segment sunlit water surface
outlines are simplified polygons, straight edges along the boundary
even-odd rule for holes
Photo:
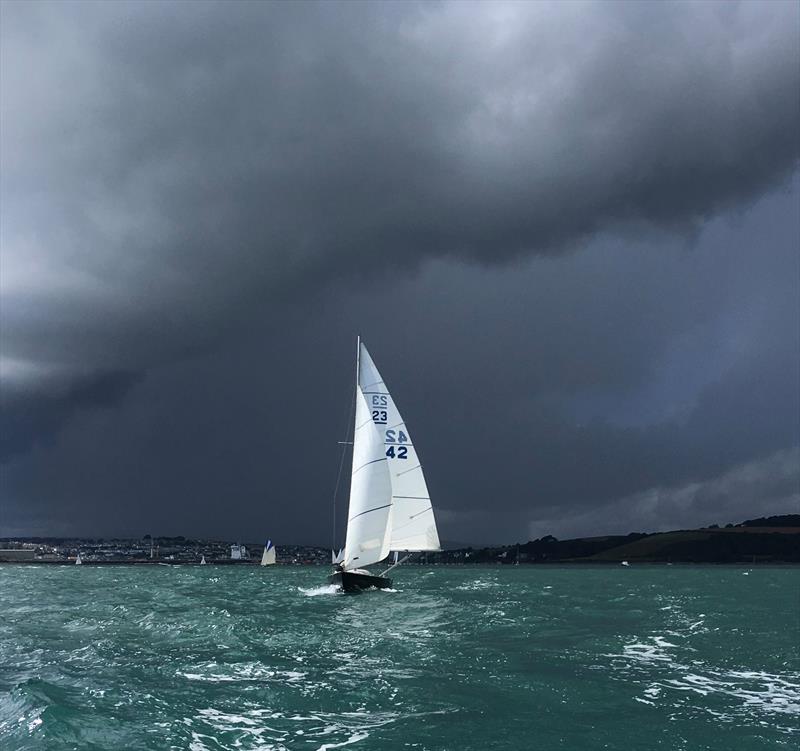
[[[327,570],[313,567],[47,567],[0,565],[0,749],[80,749],[303,750],[480,749],[794,749],[800,747],[800,667],[798,663],[799,569],[772,567],[609,566],[402,567],[395,575],[395,590],[343,596],[323,586]]]

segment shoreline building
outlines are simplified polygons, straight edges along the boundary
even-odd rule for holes
[[[231,545],[231,560],[248,560],[248,554],[246,546],[238,544],[233,544],[235,545]]]

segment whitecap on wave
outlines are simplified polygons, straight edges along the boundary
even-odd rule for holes
[[[184,670],[176,673],[187,680],[211,683],[229,683],[253,681],[258,682],[270,680],[289,683],[303,680],[307,673],[288,670],[275,670],[261,663],[252,662],[228,664],[213,662],[188,667]]]
[[[760,671],[709,671],[704,675],[690,673],[664,682],[666,687],[679,691],[692,692],[703,696],[712,695],[720,695],[734,700],[735,709],[775,715],[786,715],[797,716],[800,712],[800,685],[773,674]]]
[[[373,729],[396,722],[400,715],[393,713],[348,712],[337,714],[319,712],[308,715],[292,714],[260,708],[244,709],[234,712],[228,712],[210,707],[198,711],[195,717],[184,720],[191,728],[192,741],[189,746],[191,751],[215,751],[220,747],[219,734],[236,734],[236,747],[272,749],[284,749],[299,736],[308,744],[309,751],[330,751],[366,740]]]
[[[688,657],[684,650],[695,651],[686,644],[678,645],[661,636],[651,636],[649,640],[638,641],[623,646],[623,656],[628,662],[623,669],[630,674],[631,669],[636,675],[641,670],[648,678],[643,697],[634,697],[637,702],[654,705],[666,701],[673,707],[688,706],[701,708],[718,718],[730,719],[738,714],[763,719],[766,714],[772,718],[800,715],[800,676],[783,676],[761,671],[722,669],[693,658],[681,660],[680,656]],[[697,633],[699,621],[689,625],[689,635]],[[782,727],[783,732],[797,732]],[[705,705],[713,700],[713,706]],[[654,672],[658,679],[652,679]]]
[[[345,741],[338,743],[323,743],[316,751],[327,751],[330,749],[338,748],[358,742],[369,737],[369,733],[354,733]]]
[[[337,585],[330,584],[332,585],[323,585],[318,587],[306,588],[298,587],[298,591],[304,595],[309,597],[338,594],[340,591]]]
[[[494,587],[499,586],[498,582],[494,580],[477,579],[455,587],[456,590],[465,591],[471,591],[482,590]]]

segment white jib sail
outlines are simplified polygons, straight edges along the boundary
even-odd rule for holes
[[[392,490],[387,461],[384,451],[382,437],[373,421],[359,382],[356,395],[356,411],[351,483],[344,559],[343,563],[346,570],[365,566],[383,560],[389,553],[388,525],[392,500]]]
[[[274,565],[276,562],[276,550],[273,544],[268,540],[264,548],[260,565],[264,566],[269,565]]]
[[[365,347],[362,343],[360,347],[352,479],[344,564],[346,569],[368,565],[384,559],[391,550],[418,551],[441,549],[429,494],[420,462],[407,428],[380,374]]]
[[[388,462],[392,487],[392,511],[390,521],[390,550],[405,551],[440,550],[440,544],[429,492],[425,480],[421,463],[407,427],[370,355],[362,344],[360,373],[366,378],[364,389],[374,416],[385,417],[383,428],[384,447]]]

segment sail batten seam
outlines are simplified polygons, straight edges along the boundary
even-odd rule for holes
[[[407,473],[421,468],[420,464],[416,465],[416,466],[402,472],[396,473],[395,477],[398,477]]]
[[[366,510],[349,519],[348,522],[352,521],[355,519],[368,513],[390,507],[393,504],[385,504],[385,505]]]
[[[352,474],[354,475],[359,471],[368,465],[383,461],[387,461],[387,457],[383,457],[381,458],[372,460],[362,465],[356,470],[354,470]]]

